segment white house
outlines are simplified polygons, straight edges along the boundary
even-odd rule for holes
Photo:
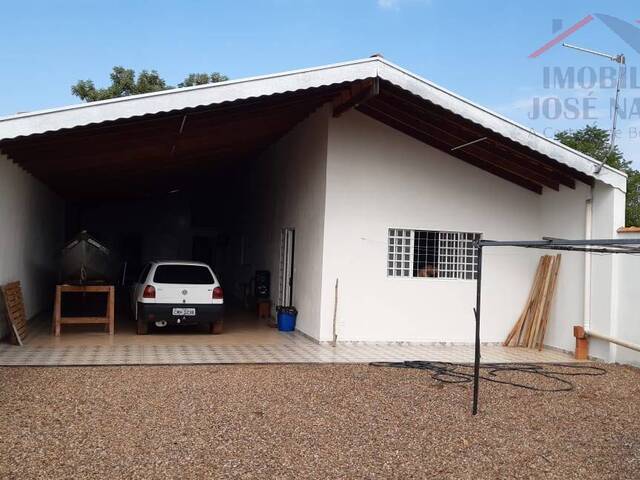
[[[291,301],[299,310],[297,329],[317,341],[341,341],[472,342],[477,260],[473,239],[615,238],[624,222],[626,175],[606,166],[596,174],[597,161],[536,133],[378,57],[339,64],[21,114],[0,118],[0,281],[19,279],[23,282],[30,316],[49,307],[57,252],[65,237],[82,227],[121,239],[128,235],[139,239],[140,256],[198,256],[205,250],[229,290],[240,296],[254,270],[270,270],[275,304]],[[564,253],[546,345],[567,350],[573,349],[572,327],[588,321],[593,329],[612,335],[625,331],[631,341],[640,341],[637,322],[629,305],[638,288],[628,283],[634,272],[621,258]],[[485,254],[482,341],[501,342],[522,311],[541,251],[503,249]],[[616,347],[594,341],[591,354],[613,360],[617,358]]]

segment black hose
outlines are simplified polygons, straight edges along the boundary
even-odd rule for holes
[[[537,364],[529,363],[488,363],[480,365],[480,378],[487,381],[542,392],[566,392],[574,389],[574,383],[563,377],[578,376],[597,376],[604,375],[607,371],[603,368],[589,365],[554,363]],[[429,371],[432,379],[445,383],[459,384],[472,382],[474,377],[472,364],[429,361],[405,361],[403,362],[373,362],[369,365],[379,367],[408,368]],[[516,372],[528,375],[538,375],[554,381],[560,385],[554,388],[544,388],[524,383],[518,383],[514,381],[498,379],[498,375],[504,372]],[[565,371],[558,371],[553,367],[565,369]]]

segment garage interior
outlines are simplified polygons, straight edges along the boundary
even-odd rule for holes
[[[248,233],[259,227],[247,225],[251,216],[246,214],[260,202],[248,180],[262,152],[320,106],[335,98],[345,85],[281,94],[207,107],[194,108],[113,121],[0,141],[0,150],[62,198],[65,203],[64,245],[84,230],[111,250],[120,265],[120,277],[116,287],[116,342],[135,338],[135,323],[130,315],[129,300],[130,287],[147,261],[161,259],[201,261],[211,265],[224,289],[226,309],[224,334],[216,336],[216,342],[245,341],[278,342],[278,330],[268,327],[266,319],[258,319],[254,292],[256,267],[252,259],[252,239]],[[106,342],[101,327],[76,325],[64,327],[58,342]],[[34,342],[45,344],[53,342],[48,333],[51,315],[47,312],[39,316]],[[206,334],[206,328],[184,327],[161,329],[169,335]],[[276,303],[278,272],[270,272],[270,299]],[[151,331],[154,342],[163,342],[156,329]],[[93,308],[100,308],[100,302],[93,301]]]

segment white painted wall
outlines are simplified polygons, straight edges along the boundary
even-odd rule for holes
[[[21,281],[27,317],[31,317],[43,310],[51,308],[57,269],[57,256],[63,241],[64,217],[64,205],[62,200],[44,185],[12,162],[4,155],[0,154],[0,190],[2,197],[0,204],[0,284],[17,280]],[[7,329],[4,308],[0,308],[0,337],[7,333]]]
[[[426,341],[470,342],[473,338],[473,308],[475,300],[475,281],[421,278],[411,279],[387,278],[386,273],[387,231],[390,227],[481,232],[485,238],[537,238],[539,231],[539,196],[469,165],[407,136],[357,112],[350,112],[330,122],[327,174],[327,200],[325,222],[324,276],[321,341],[330,339],[333,292],[328,286],[334,284],[336,277],[340,279],[338,335],[340,340],[385,341]],[[528,285],[536,266],[535,255],[527,251],[500,249],[486,252],[485,260],[483,341],[501,341],[518,314],[526,297]]]
[[[615,255],[602,255],[592,254],[591,284],[591,316],[590,329],[606,335],[614,335],[618,317],[617,307],[619,278],[618,267],[621,262],[627,262],[628,258]],[[593,238],[617,238],[617,228],[625,223],[624,212],[625,196],[623,192],[597,182],[593,190]],[[615,360],[615,347],[604,341],[590,339],[589,354],[595,357],[611,361]]]
[[[386,277],[387,230],[391,227],[479,232],[488,239],[539,239],[544,236],[567,238],[585,238],[585,203],[592,193],[590,187],[577,181],[575,189],[546,190],[539,196],[413,139],[353,110],[335,120],[328,109],[322,109],[301,123],[258,158],[249,183],[249,204],[261,207],[243,209],[252,213],[244,220],[245,230],[252,232],[252,265],[272,271],[273,299],[277,295],[280,239],[280,230],[286,226],[297,229],[294,302],[300,311],[298,329],[322,342],[332,340],[335,280],[339,278],[338,339],[344,341],[473,342],[474,327],[475,282],[424,278],[404,279]],[[501,342],[519,315],[529,291],[539,257],[549,251],[500,248],[485,250],[483,289],[483,342]],[[572,326],[584,323],[584,254],[563,252],[562,265],[545,344],[567,350],[574,348]],[[617,307],[624,302],[614,295],[615,258],[594,257],[592,314],[594,326],[602,325],[603,332],[611,335]],[[593,237],[614,238],[614,226],[623,224],[624,194],[598,182],[593,191]],[[605,359],[611,358],[608,345],[595,345],[592,354]]]
[[[553,302],[545,342],[548,345],[567,350],[573,350],[575,346],[575,339],[573,335],[572,325],[582,325],[584,317],[584,279],[585,257],[584,253],[553,251],[537,251],[541,254],[545,253],[562,255],[556,290],[556,295]],[[543,195],[539,198],[541,211],[539,233],[531,239],[539,239],[543,236],[572,239],[585,239],[585,229],[586,219],[585,215],[586,203],[591,194],[589,186],[580,182],[576,182],[576,189],[563,188],[558,192],[548,189],[544,190]]]
[[[245,221],[245,229],[251,231],[253,263],[256,268],[270,270],[272,277],[272,299],[277,299],[281,228],[295,228],[295,247],[293,303],[299,310],[297,329],[314,338],[318,338],[320,327],[320,302],[322,286],[323,233],[324,225],[327,133],[330,109],[322,108],[303,121],[267,150],[257,161],[249,179],[250,207],[244,210],[250,215]]]
[[[570,238],[585,238],[585,202],[589,195],[589,186],[578,184],[575,190],[564,187],[558,192],[546,189],[541,196],[474,167],[352,110],[339,118],[330,120],[327,160],[327,182],[323,260],[323,278],[320,340],[331,340],[335,280],[339,277],[338,340],[380,341],[473,342],[474,329],[475,281],[422,278],[410,279],[387,278],[386,273],[387,231],[390,227],[478,232],[488,239],[539,239],[546,235]],[[483,318],[482,341],[501,342],[518,317],[528,294],[539,256],[545,251],[501,248],[485,249],[483,288]],[[572,325],[583,323],[583,299],[584,255],[564,254],[559,283],[546,343],[564,349],[573,349]]]
[[[636,344],[640,344],[640,308],[638,308],[638,299],[640,299],[640,256],[623,255],[619,256],[617,293],[617,321],[610,336]],[[613,345],[613,360],[622,363],[630,363],[640,366],[640,353],[626,348]],[[640,238],[640,233],[621,233],[618,238]]]

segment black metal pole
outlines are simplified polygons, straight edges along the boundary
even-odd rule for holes
[[[476,284],[477,288],[476,297],[476,305],[474,312],[476,324],[475,333],[475,347],[473,400],[472,414],[476,416],[478,409],[479,383],[480,361],[481,356],[480,345],[480,336],[481,292],[482,270],[483,260],[482,255],[483,249],[481,243],[478,246],[478,263],[477,280]]]

